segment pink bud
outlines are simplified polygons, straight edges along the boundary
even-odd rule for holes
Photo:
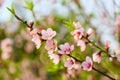
[[[34,23],[34,21],[31,21],[30,24],[30,28],[32,28]]]

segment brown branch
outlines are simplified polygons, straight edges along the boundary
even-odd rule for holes
[[[112,77],[99,70],[92,66],[92,69],[97,72],[107,77],[112,80],[117,80]],[[68,56],[73,58],[74,59],[78,62],[82,63],[83,61],[80,60],[69,54]]]

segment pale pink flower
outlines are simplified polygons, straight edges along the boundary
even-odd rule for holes
[[[87,36],[89,36],[95,31],[91,28],[89,28],[86,33],[87,33]]]
[[[73,58],[69,58],[64,64],[64,66],[68,68],[68,69],[72,69],[75,64],[75,60]]]
[[[40,48],[41,44],[41,40],[39,35],[37,33],[37,29],[32,29],[34,30],[30,31],[30,35],[32,36],[32,40],[35,44],[37,49]]]
[[[34,44],[31,42],[27,42],[24,47],[24,48],[27,53],[29,53],[33,52],[34,48]]]
[[[76,29],[83,29],[84,30],[79,22],[73,22],[73,26],[74,25]]]
[[[1,41],[1,48],[2,50],[6,50],[6,48],[12,47],[10,46],[14,43],[13,42],[10,38],[7,38]]]
[[[110,48],[111,42],[110,41],[106,41],[105,46],[104,44],[105,49],[106,49]]]
[[[91,71],[92,69],[93,62],[92,62],[91,58],[87,56],[86,59],[87,60],[82,63],[83,70]]]
[[[53,38],[56,34],[57,33],[50,28],[46,29],[48,30],[43,30],[41,31],[42,37],[42,39],[47,40],[49,40]]]
[[[101,62],[101,58],[102,58],[101,56],[101,52],[95,52],[93,55],[93,61],[96,62],[100,63]]]
[[[84,34],[84,29],[80,24],[79,22],[73,22],[74,27],[75,25],[75,30],[72,32],[70,33],[75,37],[73,38],[77,41],[82,38],[82,37]]]
[[[74,45],[69,46],[71,45],[69,43],[65,43],[65,44],[59,46],[60,50],[58,52],[61,54],[70,54],[74,49]]]
[[[3,51],[1,56],[3,60],[4,59],[5,60],[10,58],[11,54],[12,53],[9,53],[5,51],[6,52]]]
[[[78,29],[77,29],[72,32],[70,33],[75,37],[73,38],[77,41],[81,39],[83,35],[84,34],[82,30]]]
[[[84,51],[86,48],[86,44],[83,40],[79,40],[77,43],[77,46],[80,46],[81,51]]]
[[[52,41],[54,40],[47,40],[46,42],[45,49],[48,50],[49,55],[50,54],[57,50],[57,41],[56,40]]]
[[[67,74],[68,72],[69,76],[75,77],[76,74],[80,74],[79,73],[81,69],[81,65],[79,64],[73,64],[75,65],[71,68],[73,69],[67,69]]]
[[[31,31],[30,30],[30,35],[33,36],[35,36],[37,33],[38,32],[36,28],[34,29]]]
[[[58,64],[60,60],[60,55],[58,54],[49,54],[50,59],[53,59],[53,63],[56,64]]]
[[[37,49],[40,48],[41,44],[41,41],[39,35],[35,35],[32,39],[32,40],[35,44]]]
[[[13,50],[12,47],[13,41],[9,38],[7,38],[1,41],[2,56],[1,54],[2,59],[6,59],[10,58],[12,50]]]

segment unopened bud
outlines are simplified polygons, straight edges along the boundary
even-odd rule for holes
[[[34,21],[31,21],[30,24],[30,28],[32,28],[34,23]]]

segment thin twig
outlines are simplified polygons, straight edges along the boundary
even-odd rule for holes
[[[117,80],[108,75],[103,72],[100,71],[94,67],[92,67],[93,70],[107,77],[112,80]]]
[[[24,24],[29,28],[31,28],[27,23],[27,21],[24,21],[16,15],[15,16],[18,20]]]
[[[97,72],[107,77],[112,80],[117,80],[112,77],[99,70],[92,66],[92,69]],[[84,62],[80,60],[69,54],[68,56],[71,57],[77,61],[81,63]]]
[[[90,43],[94,46],[102,51],[102,52],[107,53],[107,51],[102,48],[95,43],[89,40],[87,37],[84,36],[82,37],[88,41],[88,43]]]

